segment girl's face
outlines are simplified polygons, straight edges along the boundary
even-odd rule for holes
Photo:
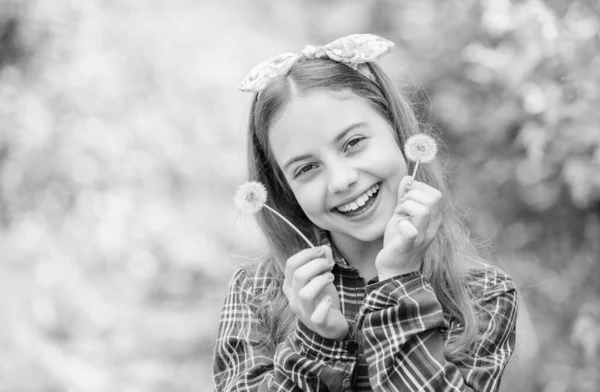
[[[315,90],[307,95],[294,97],[287,105],[271,127],[269,136],[270,145],[276,161],[283,172],[299,204],[307,216],[315,225],[330,232],[333,240],[370,242],[380,240],[397,204],[397,195],[400,181],[408,172],[404,156],[395,139],[391,125],[365,100],[352,93],[337,93],[324,90]]]

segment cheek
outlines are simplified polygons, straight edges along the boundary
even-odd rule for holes
[[[373,164],[373,166],[378,168],[383,176],[398,176],[403,177],[407,172],[407,165],[404,157],[400,149],[395,145],[382,145],[372,151],[374,152],[370,158]]]
[[[323,203],[321,203],[322,198],[318,187],[304,185],[299,187],[293,188],[294,195],[300,206],[308,217],[313,216],[323,210]]]

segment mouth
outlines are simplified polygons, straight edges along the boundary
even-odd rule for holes
[[[344,216],[353,217],[362,214],[368,210],[374,204],[378,197],[381,182],[374,185],[356,199],[353,201],[337,207],[332,210]]]

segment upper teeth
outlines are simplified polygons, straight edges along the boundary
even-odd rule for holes
[[[355,210],[364,205],[369,198],[379,190],[379,184],[375,184],[375,185],[360,196],[355,200],[338,207],[337,208],[339,211],[344,212]]]

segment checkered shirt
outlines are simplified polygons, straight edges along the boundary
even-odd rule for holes
[[[516,286],[509,276],[493,267],[472,271],[465,283],[471,294],[487,311],[478,316],[488,330],[487,338],[479,341],[468,360],[458,363],[449,362],[444,356],[445,345],[461,328],[460,324],[444,312],[431,285],[421,273],[415,272],[379,282],[375,280],[366,283],[356,270],[334,252],[336,264],[332,270],[343,313],[351,325],[351,332],[346,340],[340,341],[324,338],[311,330],[298,320],[294,331],[272,351],[260,344],[265,335],[260,311],[251,299],[265,289],[272,278],[263,264],[250,271],[243,268],[237,271],[232,280],[222,310],[214,354],[213,375],[216,391],[430,391],[466,391],[489,392],[498,391],[503,371],[514,350],[518,300]]]

